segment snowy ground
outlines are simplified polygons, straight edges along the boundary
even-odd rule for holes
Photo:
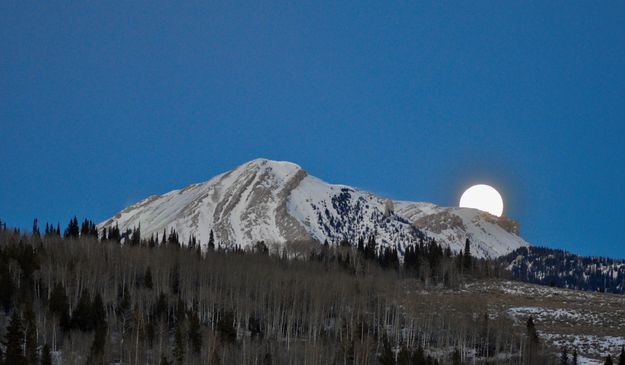
[[[587,292],[549,287],[509,281],[482,281],[466,286],[465,291],[489,294],[489,315],[496,317],[500,315],[508,316],[514,320],[520,331],[522,331],[529,316],[533,317],[542,340],[556,351],[566,347],[570,352],[575,348],[580,356],[578,364],[603,364],[603,360],[609,353],[614,357],[625,344],[625,296],[621,295]]]

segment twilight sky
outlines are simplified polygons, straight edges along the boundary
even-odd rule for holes
[[[494,185],[503,195],[506,214],[520,221],[522,237],[535,244],[561,248],[584,254],[625,257],[625,8],[620,1],[453,2],[281,1],[122,2],[4,1],[0,2],[0,217],[11,226],[30,227],[33,218],[65,225],[73,214],[101,221],[139,199],[202,181],[256,157],[293,161],[327,182],[350,184],[391,198],[456,205],[463,190],[475,182]]]

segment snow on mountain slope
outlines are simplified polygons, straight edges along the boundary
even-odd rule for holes
[[[217,241],[226,244],[239,244],[244,247],[261,240],[280,243],[297,240],[311,240],[335,242],[345,239],[355,242],[358,237],[374,235],[380,245],[397,245],[401,253],[405,245],[419,240],[427,235],[457,251],[463,248],[466,237],[472,241],[473,254],[480,257],[494,257],[506,254],[519,247],[529,244],[516,235],[515,226],[511,221],[494,217],[486,213],[467,208],[443,208],[430,203],[392,201],[349,186],[329,184],[310,175],[294,163],[257,159],[244,164],[229,172],[217,176],[206,182],[193,185],[158,196],[152,196],[125,209],[113,217],[98,225],[100,229],[117,225],[122,230],[140,227],[143,238],[155,234],[159,236],[173,228],[185,243],[191,234],[205,245],[212,229]]]

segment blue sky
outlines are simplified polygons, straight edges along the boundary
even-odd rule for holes
[[[456,205],[463,189],[478,182],[494,185],[504,195],[505,213],[521,222],[521,234],[532,243],[568,249],[576,253],[625,257],[625,9],[620,2],[545,1],[527,2],[324,2],[318,1],[128,2],[36,2],[7,0],[0,3],[0,217],[13,226],[30,227],[33,218],[65,224],[74,214],[100,221],[141,198],[204,180],[256,157],[294,161],[325,181],[354,185],[393,198]]]

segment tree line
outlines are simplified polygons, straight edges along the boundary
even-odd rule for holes
[[[516,334],[509,319],[488,317],[486,300],[477,297],[471,304],[448,308],[421,291],[436,287],[453,288],[474,277],[497,277],[504,272],[497,262],[472,258],[468,240],[462,253],[454,253],[432,241],[422,240],[404,248],[378,246],[373,236],[352,244],[346,241],[335,243],[293,242],[279,246],[261,242],[245,250],[238,246],[224,247],[212,233],[209,243],[202,244],[192,237],[184,245],[174,230],[143,238],[139,228],[122,232],[116,227],[99,232],[91,221],[73,218],[62,232],[59,226],[46,225],[42,235],[35,221],[32,233],[26,234],[2,226],[0,233],[0,294],[2,339],[0,362],[6,364],[185,364],[413,364],[420,365],[486,363],[493,364],[549,364],[554,358],[541,344],[535,332]]]

